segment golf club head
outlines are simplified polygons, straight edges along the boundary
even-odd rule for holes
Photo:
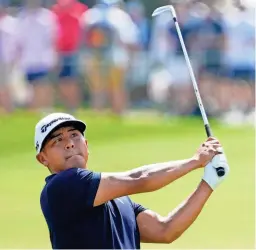
[[[173,18],[177,18],[175,10],[173,6],[171,5],[168,5],[160,7],[156,9],[155,9],[152,15],[152,16],[156,16],[163,13],[163,12],[170,11],[172,14]]]

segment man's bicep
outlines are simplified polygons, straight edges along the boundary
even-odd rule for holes
[[[164,243],[166,242],[165,231],[165,223],[164,218],[155,212],[154,212],[150,210],[146,210],[138,214],[137,218],[137,222],[139,229],[141,242],[148,243]]]
[[[94,201],[94,206],[97,206],[102,204],[110,200],[120,197],[138,193],[141,192],[143,183],[142,179],[138,178],[134,178],[129,175],[129,173],[124,172],[122,173],[102,173],[100,183]]]

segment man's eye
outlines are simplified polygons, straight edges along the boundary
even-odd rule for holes
[[[72,135],[70,136],[75,137],[79,135],[76,133],[72,133]]]
[[[61,142],[62,140],[62,138],[60,137],[56,139],[55,142]]]

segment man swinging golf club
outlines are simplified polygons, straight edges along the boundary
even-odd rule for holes
[[[41,207],[49,228],[52,248],[79,249],[140,249],[140,242],[155,243],[170,243],[180,237],[184,231],[190,227],[197,217],[215,188],[226,178],[229,172],[229,167],[219,141],[213,137],[210,127],[201,99],[193,72],[177,20],[174,7],[168,6],[160,8],[154,12],[154,16],[167,10],[171,12],[174,20],[191,77],[195,92],[202,115],[208,139],[201,145],[193,156],[184,160],[153,164],[123,172],[113,173],[97,173],[87,169],[88,153],[88,144],[84,136],[86,125],[69,114],[55,113],[44,118],[36,125],[35,134],[35,143],[38,161],[47,167],[52,174],[46,178],[46,184],[41,195]],[[194,192],[176,209],[164,217],[132,201],[128,196],[134,194],[155,191],[167,185],[192,171],[204,167],[204,174]]]
[[[213,191],[226,177],[229,171],[228,165],[221,163],[223,157],[218,157],[221,152],[221,144],[217,139],[210,137],[201,145],[192,157],[184,160],[153,164],[118,173],[94,172],[88,169],[87,163],[88,159],[88,143],[84,136],[86,128],[86,124],[70,115],[62,113],[53,113],[39,121],[35,129],[35,144],[38,161],[49,169],[51,175],[46,178],[46,183],[41,194],[41,207],[49,229],[51,242],[53,249],[140,249],[140,242],[155,243],[170,243],[178,238],[188,229],[198,216]],[[200,168],[204,168],[204,174],[194,192],[175,210],[165,217],[132,201],[128,196],[134,194],[155,191],[186,175],[190,172]],[[224,175],[218,176],[216,168],[221,165],[224,169]]]

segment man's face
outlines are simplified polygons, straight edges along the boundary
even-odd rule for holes
[[[88,157],[88,151],[87,142],[83,136],[80,131],[79,131],[73,127],[69,126],[70,127],[63,127],[53,132],[50,136],[41,152],[37,156],[38,161],[49,168],[53,173],[57,173],[64,170],[75,167],[80,168],[86,168]]]

